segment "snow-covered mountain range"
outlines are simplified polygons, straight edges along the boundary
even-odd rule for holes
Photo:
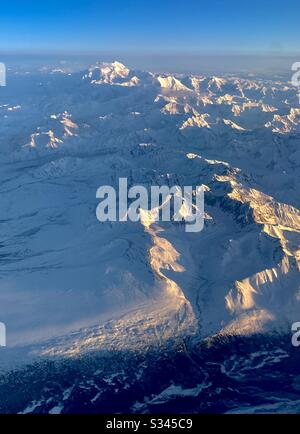
[[[16,74],[1,91],[0,100],[1,133],[0,138],[0,320],[7,325],[8,347],[3,351],[2,367],[6,368],[34,356],[73,355],[104,348],[131,349],[158,344],[173,337],[186,335],[201,339],[217,335],[248,335],[273,331],[286,332],[294,321],[300,321],[300,200],[299,195],[300,161],[300,91],[288,83],[257,78],[190,76],[133,71],[119,62],[97,64],[82,73],[64,73],[63,69],[33,74]],[[167,223],[146,226],[141,223],[99,223],[95,216],[97,188],[101,185],[117,185],[119,177],[127,177],[132,185],[205,185],[205,229],[198,234],[187,234],[179,224]]]

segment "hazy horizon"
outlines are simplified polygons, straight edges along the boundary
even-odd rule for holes
[[[14,68],[29,69],[47,65],[55,67],[60,65],[69,67],[73,71],[86,69],[89,65],[99,61],[106,62],[119,61],[125,64],[132,69],[146,70],[157,72],[190,73],[196,74],[207,73],[244,73],[249,74],[253,73],[266,74],[281,74],[290,76],[291,72],[291,65],[299,60],[299,56],[293,55],[265,54],[267,55],[233,54],[176,53],[166,53],[162,54],[158,53],[146,54],[126,52],[70,53],[65,52],[17,53],[0,52],[0,61],[5,62],[8,68]]]

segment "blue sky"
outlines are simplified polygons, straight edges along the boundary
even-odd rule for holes
[[[300,51],[300,38],[298,33],[300,12],[300,0],[205,0],[84,0],[46,0],[42,1],[22,0],[2,1],[0,15],[0,51],[22,51],[26,52],[45,51],[92,52],[115,51],[151,53],[171,52],[240,53],[259,53],[264,52],[288,54]]]

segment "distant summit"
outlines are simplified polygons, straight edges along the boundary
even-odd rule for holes
[[[131,87],[139,84],[139,78],[133,75],[130,70],[123,64],[117,61],[111,63],[101,62],[97,63],[89,68],[88,73],[82,78],[90,80],[92,84],[106,84],[122,86],[127,86]]]

